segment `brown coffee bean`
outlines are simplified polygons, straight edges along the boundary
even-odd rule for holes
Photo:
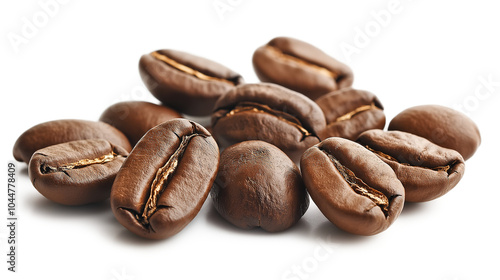
[[[399,131],[370,130],[361,134],[356,141],[374,153],[385,162],[391,166],[402,183],[405,189],[405,195],[406,201],[415,202],[420,202],[432,200],[445,194],[458,184],[464,173],[465,167],[464,161],[461,155],[456,151],[439,146],[431,142],[426,139],[412,134]]]
[[[370,129],[383,129],[385,125],[385,117],[382,104],[375,95],[367,91],[357,90],[350,88],[346,88],[341,90],[329,93],[317,99],[316,102],[322,110],[325,116],[327,124],[326,128],[320,133],[320,138],[325,139],[329,137],[342,137],[350,140],[354,140],[363,132]]]
[[[458,151],[466,161],[475,153],[481,142],[481,138],[479,130],[476,124],[464,114],[453,109],[438,105],[423,105],[406,109],[393,118],[390,123],[388,129],[391,130],[397,130],[411,133],[423,137],[440,146]]]
[[[127,229],[140,236],[152,239],[160,239],[169,237],[182,230],[198,213],[207,197],[216,175],[219,162],[219,152],[216,142],[206,130],[201,126],[185,119],[174,119],[161,124],[149,130],[146,134],[136,145],[117,175],[111,191],[111,206],[116,219]]]
[[[325,140],[307,150],[302,157],[300,163],[302,175],[307,189],[313,200],[324,215],[336,226],[348,232],[361,235],[373,235],[381,232],[388,228],[400,214],[403,207],[405,194],[403,186],[392,169],[374,154],[355,142],[341,138],[333,137]]]
[[[96,139],[103,139],[107,140],[115,146],[120,146],[130,153],[132,148],[126,136],[120,131],[111,125],[101,122],[81,120],[64,119],[60,120],[51,121],[39,124],[32,127],[23,133],[17,140],[14,146],[13,151],[14,158],[19,161],[28,163],[33,153],[38,150],[53,145],[77,140]]]
[[[261,141],[245,141],[231,146],[224,150],[221,155],[220,168],[211,192],[211,196],[215,207],[221,216],[235,226],[245,229],[259,227],[270,232],[282,231],[294,225],[306,211],[310,202],[298,168],[283,152],[274,145]]]
[[[262,82],[266,82],[275,83],[304,94],[313,100],[318,98],[322,95],[338,89],[351,86],[353,82],[353,74],[350,68],[344,64],[331,57],[316,47],[305,42],[293,38],[283,37],[277,37],[255,51],[253,57],[253,63],[254,69],[257,75]]]
[[[35,188],[44,196],[48,199],[57,203],[68,205],[81,205],[98,202],[109,198],[112,184],[115,177],[118,171],[129,153],[121,147],[115,146],[109,142],[103,139],[92,139],[67,142],[50,146],[39,150],[34,153],[29,163],[29,176]]]
[[[295,161],[299,159],[302,153],[309,147],[319,142],[318,132],[324,129],[326,124],[324,116],[319,106],[303,95],[287,89],[278,85],[262,83],[263,84],[247,84],[239,86],[229,92],[219,99],[215,106],[214,114],[212,116],[212,129],[215,137],[221,147],[226,147],[239,142],[249,140],[261,140],[273,144],[282,150]]]
[[[159,124],[175,118],[182,118],[182,115],[176,111],[170,108],[148,102],[138,101],[128,101],[114,104],[106,109],[102,114],[99,120],[115,127],[124,133],[129,140],[133,147],[148,130]]]
[[[197,116],[206,115],[210,114],[217,99],[227,91],[244,82],[242,77],[237,73],[222,65],[207,59],[183,52],[174,50],[168,50],[158,50],[142,56],[139,63],[140,75],[146,86],[156,98],[166,105],[186,114]]]

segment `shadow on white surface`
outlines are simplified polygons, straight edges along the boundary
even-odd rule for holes
[[[427,211],[426,211],[429,206],[428,202],[405,202],[405,204],[402,211],[401,216],[410,216],[422,214],[423,215],[428,215]]]
[[[349,233],[342,230],[337,227],[329,221],[325,221],[316,228],[315,233],[316,237],[330,244],[359,244],[368,242],[373,238],[370,236],[362,236]]]
[[[94,217],[103,214],[107,212],[111,212],[109,201],[110,200],[106,200],[98,203],[81,206],[67,206],[55,203],[47,199],[41,195],[29,197],[29,202],[25,204],[33,210],[37,212],[37,214],[49,216],[55,218],[71,218]]]
[[[159,244],[159,243],[164,244],[171,242],[176,242],[171,240],[175,239],[178,234],[165,239],[156,240],[152,239],[148,239],[137,235],[128,230],[120,224],[115,220],[116,225],[119,226],[119,230],[117,230],[118,234],[114,235],[114,240],[120,243],[136,246],[142,246],[140,247],[149,246],[155,246]]]
[[[24,163],[22,163],[16,162],[16,165],[19,166],[19,175],[25,176],[27,177],[29,176],[28,169],[28,165]]]
[[[239,234],[246,234],[258,236],[273,236],[289,234],[295,234],[308,235],[310,231],[310,224],[306,221],[304,219],[300,219],[297,223],[290,228],[280,232],[267,232],[261,228],[245,229],[238,228],[227,221],[219,214],[213,205],[209,205],[209,208],[206,215],[206,219],[210,224],[227,231]]]

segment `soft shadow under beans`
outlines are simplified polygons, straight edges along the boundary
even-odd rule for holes
[[[235,233],[242,234],[266,235],[269,235],[269,233],[259,228],[256,228],[247,230],[239,228],[231,224],[223,218],[222,218],[214,207],[213,205],[210,205],[208,210],[207,213],[206,218],[209,222],[211,224],[215,226]]]
[[[344,231],[340,229],[334,225],[329,221],[325,221],[316,228],[315,234],[319,239],[324,240],[327,244],[331,243],[332,244],[360,244],[368,241],[373,237],[369,236],[364,236],[352,234]]]
[[[209,205],[209,208],[206,214],[206,218],[210,225],[239,234],[246,234],[258,236],[274,236],[288,234],[301,235],[303,236],[308,235],[309,237],[311,230],[311,226],[309,222],[304,219],[300,219],[296,224],[289,228],[283,231],[279,232],[268,232],[260,228],[246,229],[242,229],[235,226],[230,223],[223,218],[222,218],[213,205]]]
[[[33,196],[30,202],[26,204],[29,205],[35,211],[40,214],[58,218],[72,218],[87,217],[91,216],[94,217],[97,215],[101,215],[111,211],[109,200],[107,200],[98,203],[80,206],[67,206],[55,203],[49,200],[42,196]]]
[[[29,176],[28,169],[28,165],[23,164],[23,166],[19,168],[19,174],[27,177]]]
[[[403,216],[414,215],[425,212],[426,208],[428,208],[428,204],[425,202],[405,202],[401,215]]]
[[[115,235],[114,240],[128,245],[139,246],[143,247],[144,246],[153,246],[158,244],[159,243],[174,242],[176,241],[172,241],[177,236],[172,236],[166,239],[148,239],[137,235],[128,230],[119,224],[118,221],[115,221],[120,227],[117,234]]]
[[[295,225],[288,229],[281,232],[273,233],[267,232],[260,228],[248,229],[250,230],[241,229],[231,224],[219,215],[219,214],[213,205],[209,205],[209,209],[206,213],[206,218],[209,223],[210,224],[222,229],[239,234],[245,234],[257,236],[275,236],[287,234],[298,235],[316,240],[320,239],[325,241],[327,243],[336,244],[343,243],[341,244],[349,243],[353,244],[358,243],[368,242],[371,236],[362,236],[349,233],[338,228],[325,218],[323,222],[315,223],[318,219],[312,218],[313,223],[309,222],[306,217],[302,217]],[[319,211],[318,209],[318,215],[322,215]]]
[[[156,244],[159,242],[165,242],[166,240],[161,240],[149,239],[141,237],[135,234],[128,230],[122,225],[117,221],[110,207],[110,210],[103,219],[104,221],[101,227],[102,234],[108,237],[114,241],[111,242],[117,242],[129,245],[140,246],[148,246]],[[166,239],[168,240],[172,239],[176,236]]]

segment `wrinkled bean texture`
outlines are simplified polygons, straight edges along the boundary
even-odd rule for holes
[[[405,189],[405,195],[406,201],[415,202],[422,202],[432,200],[445,194],[458,184],[464,173],[465,169],[464,161],[461,155],[456,151],[439,146],[422,137],[399,131],[369,130],[360,135],[357,142],[376,154],[382,160],[392,167]]]
[[[147,131],[157,125],[175,118],[180,118],[183,116],[176,111],[168,107],[142,101],[128,101],[117,103],[107,108],[101,115],[99,120],[115,127],[124,133],[129,140],[133,147]]]
[[[298,93],[277,85],[265,83],[259,84],[247,84],[239,86],[230,91],[217,101],[212,118],[212,129],[214,136],[221,147],[226,147],[239,142],[249,140],[261,140],[273,144],[282,150],[295,161],[299,160],[302,153],[309,147],[319,142],[318,134],[326,125],[324,116],[319,106],[306,97]]]
[[[111,197],[111,206],[116,219],[125,227],[132,232],[143,237],[153,239],[160,239],[169,237],[179,232],[194,218],[201,208],[208,195],[216,175],[219,163],[219,151],[216,143],[207,130],[198,124],[184,119],[174,119],[161,124],[148,131],[144,137],[138,142],[118,173],[112,188]]]
[[[421,105],[404,110],[392,119],[388,127],[389,130],[397,130],[411,133],[423,137],[440,146],[458,151],[466,161],[475,153],[481,142],[481,138],[479,129],[473,121],[463,113],[450,108],[438,105]]]
[[[316,102],[322,110],[325,116],[327,124],[326,128],[320,133],[320,138],[325,139],[329,137],[342,137],[350,140],[354,140],[363,132],[370,129],[383,129],[385,125],[386,120],[382,105],[378,98],[371,92],[349,88],[340,90],[329,93],[317,99]]]
[[[275,83],[304,94],[313,100],[318,98],[322,95],[335,90],[351,86],[353,82],[353,75],[352,71],[348,66],[333,58],[313,45],[297,39],[286,37],[277,37],[255,51],[253,57],[253,66],[257,75],[262,82],[266,82]]]
[[[92,139],[74,141],[58,144],[43,148],[34,153],[29,163],[29,176],[32,183],[39,192],[48,199],[59,204],[70,205],[83,205],[102,201],[109,198],[112,185],[118,171],[129,153],[121,147],[115,146],[106,140],[102,139]]]
[[[253,140],[238,143],[229,147],[222,152],[219,171],[211,192],[214,206],[222,217],[237,227],[248,229],[259,227],[270,232],[276,232],[285,230],[296,224],[307,209],[309,204],[309,198],[306,192],[299,170],[289,157],[275,146],[266,142]]]
[[[210,115],[216,100],[227,91],[244,82],[243,78],[239,74],[220,64],[204,58],[180,51],[164,49],[165,50],[158,50],[142,56],[139,63],[139,69],[141,77],[146,86],[153,95],[164,104],[175,109],[179,112],[197,116]]]
[[[355,142],[343,138],[331,137],[308,149],[301,158],[300,166],[304,182],[311,197],[323,214],[336,226],[348,232],[361,235],[373,235],[381,232],[388,228],[401,213],[404,202],[404,188],[392,169],[374,154]]]
[[[120,146],[130,153],[132,148],[126,136],[120,131],[114,127],[106,123],[82,120],[66,119],[51,121],[39,124],[32,127],[21,134],[14,145],[13,152],[14,158],[19,161],[28,163],[33,153],[38,150],[53,145],[77,140],[96,139],[104,139],[116,146]]]

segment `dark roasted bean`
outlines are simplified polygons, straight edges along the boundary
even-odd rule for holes
[[[90,140],[82,140],[67,142],[47,147],[39,150],[34,153],[29,163],[29,176],[35,188],[43,195],[50,200],[65,205],[81,205],[98,202],[109,198],[111,187],[118,171],[129,153],[122,148],[114,145],[103,139],[92,139]]]
[[[105,122],[115,127],[124,133],[129,140],[133,147],[147,131],[157,125],[175,118],[182,118],[181,114],[170,108],[152,103],[140,101],[130,101],[117,103],[107,108],[102,114],[99,121]]]
[[[255,51],[253,57],[253,64],[256,74],[262,82],[268,82],[275,83],[304,94],[313,100],[318,98],[322,95],[335,90],[351,86],[353,82],[353,73],[349,67],[333,58],[314,46],[302,41],[296,39],[284,37],[277,37]]]
[[[238,143],[227,148],[222,152],[221,157],[219,172],[212,189],[211,194],[215,207],[222,217],[236,226],[245,229],[259,227],[270,232],[282,231],[294,225],[307,210],[309,203],[309,198],[307,194],[298,168],[282,151],[275,146],[265,142],[255,140]]]
[[[372,235],[383,231],[390,226],[402,211],[405,195],[403,186],[392,169],[374,154],[355,142],[343,138],[331,137],[308,149],[302,157],[300,162],[302,175],[309,194],[323,214],[334,224],[345,231],[362,235]]]
[[[439,146],[421,137],[408,133],[397,131],[369,130],[360,135],[357,142],[367,148],[392,167],[405,189],[405,193],[406,201],[417,202],[429,201],[443,195],[452,189],[460,180],[464,174],[465,166],[462,156],[456,151]]]
[[[16,160],[28,163],[31,157],[34,152],[45,147],[61,143],[78,140],[95,139],[104,139],[116,146],[120,146],[129,152],[131,148],[129,141],[123,133],[114,127],[106,123],[82,120],[76,120],[67,119],[61,120],[51,121],[39,124],[25,131],[17,140],[13,149],[13,154]]]
[[[260,84],[248,84],[239,86],[229,92],[217,101],[212,119],[212,129],[214,136],[223,148],[239,142],[249,140],[261,140],[273,144],[282,150],[295,161],[299,159],[302,153],[309,147],[319,142],[318,132],[325,128],[324,116],[319,106],[306,97],[300,94],[277,85],[264,83]]]
[[[166,50],[158,50],[142,56],[139,63],[139,68],[142,79],[147,87],[155,97],[164,104],[177,110],[182,113],[198,116],[210,114],[217,99],[227,91],[244,82],[242,77],[237,73],[222,65],[207,59],[183,52],[174,50]]]
[[[330,137],[341,137],[351,140],[355,140],[359,134],[367,130],[376,128],[383,129],[385,125],[385,117],[382,104],[375,95],[369,92],[350,88],[332,92],[323,96],[316,100],[316,102],[322,110],[325,116],[327,124],[326,128],[320,133],[321,140]]]
[[[481,138],[479,130],[476,124],[468,117],[463,113],[447,107],[436,105],[423,105],[406,109],[393,118],[390,123],[388,129],[391,130],[397,130],[411,133],[423,137],[440,146],[458,151],[466,161],[474,154],[481,142]]]
[[[149,130],[146,134],[136,145],[119,172],[112,187],[111,198],[111,205],[115,216],[122,225],[134,233],[145,238],[156,239],[166,238],[175,234],[180,231],[196,216],[207,197],[216,175],[219,162],[219,151],[216,143],[206,129],[196,123],[183,119],[175,119],[161,124]]]

